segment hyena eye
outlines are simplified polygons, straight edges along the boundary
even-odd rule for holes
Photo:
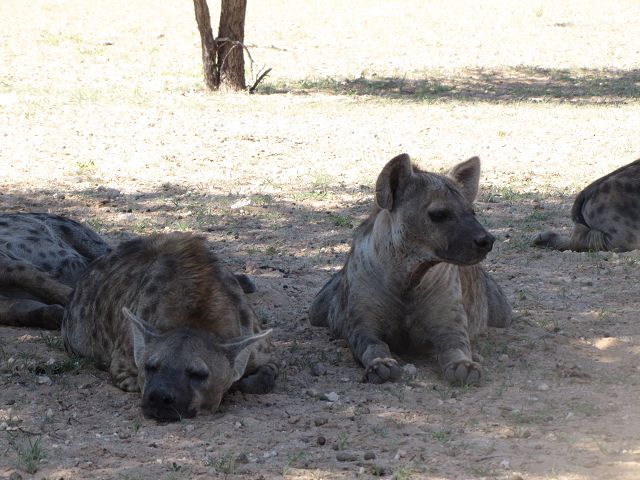
[[[429,217],[432,222],[436,223],[440,223],[451,219],[452,215],[451,211],[444,209],[438,209],[436,210],[432,210],[428,212]]]
[[[206,370],[187,369],[186,373],[189,379],[200,382],[204,381],[208,378],[209,374]]]

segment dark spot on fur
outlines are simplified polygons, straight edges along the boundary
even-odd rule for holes
[[[609,183],[605,182],[601,185],[600,190],[601,192],[607,194],[605,193],[609,193],[611,189],[611,185]]]
[[[140,251],[145,247],[147,242],[143,239],[135,239],[124,242],[118,246],[116,253],[117,256],[125,256],[130,255],[136,253]]]
[[[14,269],[12,268],[14,267],[7,267],[6,270],[6,272],[11,273],[12,273]]]
[[[67,253],[66,252],[64,249],[61,249],[57,251],[58,255],[63,256]]]
[[[606,207],[602,204],[596,208],[596,211],[597,215],[601,216],[604,212],[605,208]]]
[[[620,216],[616,214],[617,215],[613,215],[612,220],[615,222],[619,222],[621,218]]]
[[[148,295],[152,295],[156,293],[158,291],[159,287],[155,284],[152,284],[148,286],[145,293]]]
[[[27,268],[24,265],[20,264],[18,265],[17,265],[16,269],[21,272],[25,270]]]
[[[634,245],[636,241],[636,237],[633,233],[629,232],[628,232],[626,236],[626,242],[631,245]]]
[[[145,320],[149,318],[151,314],[151,308],[150,306],[146,306],[142,309],[141,314],[142,318],[145,319]]]
[[[46,259],[46,256],[45,252],[39,252],[38,255],[39,257],[44,259],[45,257]]]
[[[33,228],[29,229],[28,228],[28,232],[33,235],[38,235],[40,233],[37,229]]]
[[[50,271],[53,269],[52,265],[46,262],[43,262],[41,265],[44,270],[49,272]]]
[[[71,228],[66,225],[63,224],[58,227],[63,234],[68,236],[72,234],[72,232]]]
[[[9,242],[8,241],[5,245],[5,247],[7,250],[11,250],[12,248],[12,244]]]
[[[5,221],[0,221],[0,227],[8,227],[9,225],[9,223]]]
[[[40,238],[36,236],[29,236],[25,239],[31,243],[38,243],[40,242]]]
[[[240,320],[242,327],[246,328],[248,330],[251,325],[251,317],[246,310],[242,309],[240,311]]]
[[[611,228],[609,231],[609,233],[613,235],[617,234],[618,230],[615,228]]]

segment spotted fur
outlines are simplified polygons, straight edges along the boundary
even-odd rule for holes
[[[543,232],[534,237],[533,246],[546,247],[559,250],[588,251],[628,251],[640,248],[640,159],[633,162],[614,171],[590,184],[578,194],[572,208],[572,219],[575,225],[571,237],[551,231]]]
[[[232,388],[249,393],[266,393],[274,387],[277,369],[270,359],[270,340],[250,306],[238,280],[209,249],[204,239],[198,236],[177,234],[155,235],[122,243],[113,253],[97,260],[78,284],[65,312],[62,328],[64,343],[69,352],[93,359],[98,366],[109,371],[114,384],[125,391],[142,391],[142,411],[148,416],[163,420],[173,420],[194,415],[201,410],[216,410],[224,393]]]
[[[344,267],[329,280],[316,297],[310,309],[309,317],[312,325],[328,327],[336,336],[346,338],[354,356],[365,368],[365,380],[376,383],[397,379],[401,371],[391,352],[423,351],[434,346],[446,379],[455,382],[473,383],[481,380],[481,367],[473,358],[470,340],[477,334],[486,331],[487,325],[504,327],[510,323],[511,309],[499,286],[478,264],[492,248],[494,238],[477,222],[471,205],[477,194],[480,171],[479,159],[475,157],[456,166],[448,177],[426,172],[411,164],[409,156],[405,154],[393,159],[385,166],[376,183],[376,205],[372,213],[357,230]]]

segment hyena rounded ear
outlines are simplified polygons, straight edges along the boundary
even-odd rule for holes
[[[475,201],[479,189],[480,169],[480,161],[479,157],[475,156],[453,167],[449,173],[449,176],[457,182],[462,192],[469,202]]]
[[[272,332],[272,328],[254,335],[249,335],[232,339],[225,343],[218,346],[223,349],[231,361],[233,370],[233,381],[239,380],[244,374],[252,349],[258,341],[268,338]]]
[[[413,173],[410,156],[406,153],[397,156],[387,163],[378,177],[376,184],[376,202],[379,207],[391,211],[397,198],[397,193],[406,183]]]
[[[123,307],[122,311],[124,315],[131,323],[134,352],[134,362],[139,369],[147,342],[153,338],[158,336],[160,334],[153,327],[130,311],[127,307]]]

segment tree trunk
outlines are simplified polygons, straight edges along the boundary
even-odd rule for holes
[[[201,39],[203,64],[203,68],[206,86],[212,90],[217,90],[220,84],[219,71],[216,62],[216,46],[211,27],[209,10],[206,0],[194,0],[195,14],[198,27]]]
[[[242,90],[246,89],[244,66],[244,29],[247,0],[222,0],[218,36],[216,40],[217,52],[217,70],[219,74],[219,87],[230,90]]]

